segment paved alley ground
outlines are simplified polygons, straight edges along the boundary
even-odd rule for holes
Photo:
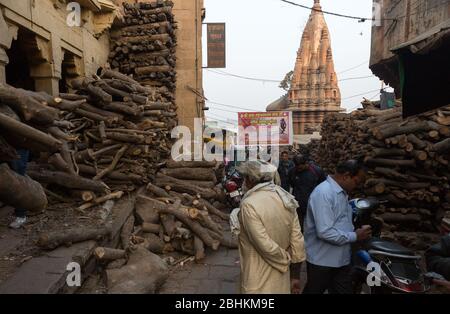
[[[206,258],[201,265],[194,263],[185,265],[177,269],[175,269],[161,290],[161,294],[239,294],[240,271],[239,256],[238,250],[233,250],[222,248],[216,252],[208,252]]]

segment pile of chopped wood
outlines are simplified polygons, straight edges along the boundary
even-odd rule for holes
[[[112,44],[112,49],[110,55],[110,63],[113,69],[116,69],[122,73],[132,75],[137,80],[151,86],[164,86],[173,91],[175,88],[176,74],[175,69],[176,59],[175,55],[176,43],[176,37],[175,33],[176,25],[172,11],[174,4],[170,1],[156,1],[149,3],[124,3],[124,25],[112,30],[111,34]]]
[[[45,93],[37,93],[4,86],[0,87],[0,99],[2,106],[0,117],[0,127],[4,130],[1,148],[3,162],[9,160],[15,153],[14,147],[24,147],[41,154],[35,162],[29,165],[28,176],[45,185],[56,185],[64,188],[74,196],[79,196],[89,203],[81,205],[80,210],[84,210],[113,198],[121,197],[123,191],[129,191],[154,179],[157,171],[171,155],[171,129],[177,125],[176,110],[171,101],[172,94],[159,89],[144,87],[132,79],[117,72],[105,70],[100,78],[74,80],[71,84],[77,94],[62,94],[58,97],[53,97]],[[104,197],[96,197],[110,190],[117,191]]]
[[[321,145],[313,156],[326,170],[333,172],[338,162],[350,159],[363,159],[369,169],[369,177],[363,193],[389,202],[376,213],[385,223],[384,229],[394,232],[436,232],[445,211],[449,209],[450,157],[450,107],[445,108],[407,119],[403,119],[400,107],[388,110],[367,109],[356,111],[351,114],[332,114],[327,116],[323,125]]]

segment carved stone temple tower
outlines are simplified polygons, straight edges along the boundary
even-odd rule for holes
[[[288,94],[270,105],[266,111],[281,111],[286,110],[293,111],[294,123],[294,135],[312,134],[315,131],[319,131],[326,113],[341,111],[341,97],[334,65],[329,31],[323,14],[321,10],[320,0],[314,0],[314,6],[304,30],[300,47],[298,51],[294,72],[290,89]]]

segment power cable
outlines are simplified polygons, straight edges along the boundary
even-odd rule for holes
[[[379,89],[375,89],[377,90],[373,90],[369,91],[359,94],[344,98],[341,100],[346,100],[361,96],[368,95],[366,94],[372,93],[376,91],[379,91]]]
[[[249,80],[255,81],[259,81],[264,83],[268,82],[273,83],[277,83],[278,85],[282,81],[267,79],[250,77],[234,74],[222,71],[221,72],[212,70],[211,69],[207,69],[209,72],[224,76],[232,77]],[[340,82],[352,80],[364,79],[374,77],[374,75],[370,75],[370,76],[357,77],[353,77],[337,80]],[[351,70],[361,66],[362,65],[357,65],[359,66],[354,67],[343,72],[341,73],[347,72]]]
[[[253,109],[242,107],[226,104],[221,103],[208,100],[205,102],[212,104],[220,106],[228,107],[243,110],[253,112],[258,109]]]
[[[362,17],[347,15],[323,10],[308,6],[299,4],[291,1],[285,0],[280,0],[280,1],[296,6],[306,9],[311,10],[316,12],[320,12],[324,14],[331,15],[344,18],[353,19],[363,22],[367,21],[368,20],[373,21],[377,20],[373,17],[369,18],[365,17]],[[395,19],[378,19],[381,20],[397,20]]]

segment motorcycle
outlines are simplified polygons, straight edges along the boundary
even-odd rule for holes
[[[410,294],[422,294],[428,292],[431,288],[433,279],[438,279],[440,276],[434,273],[426,273],[421,266],[422,257],[417,255],[411,250],[406,248],[399,244],[380,239],[382,222],[372,217],[372,213],[380,206],[381,202],[374,198],[366,199],[355,199],[349,202],[353,210],[353,223],[356,229],[360,228],[365,225],[372,225],[373,237],[369,240],[357,244],[353,251],[353,272],[352,274],[354,293],[385,294],[397,293]]]
[[[222,181],[222,185],[224,189],[226,195],[226,199],[231,208],[239,208],[243,194],[242,188],[243,184],[243,178],[239,173],[233,165],[226,170],[225,175]]]

